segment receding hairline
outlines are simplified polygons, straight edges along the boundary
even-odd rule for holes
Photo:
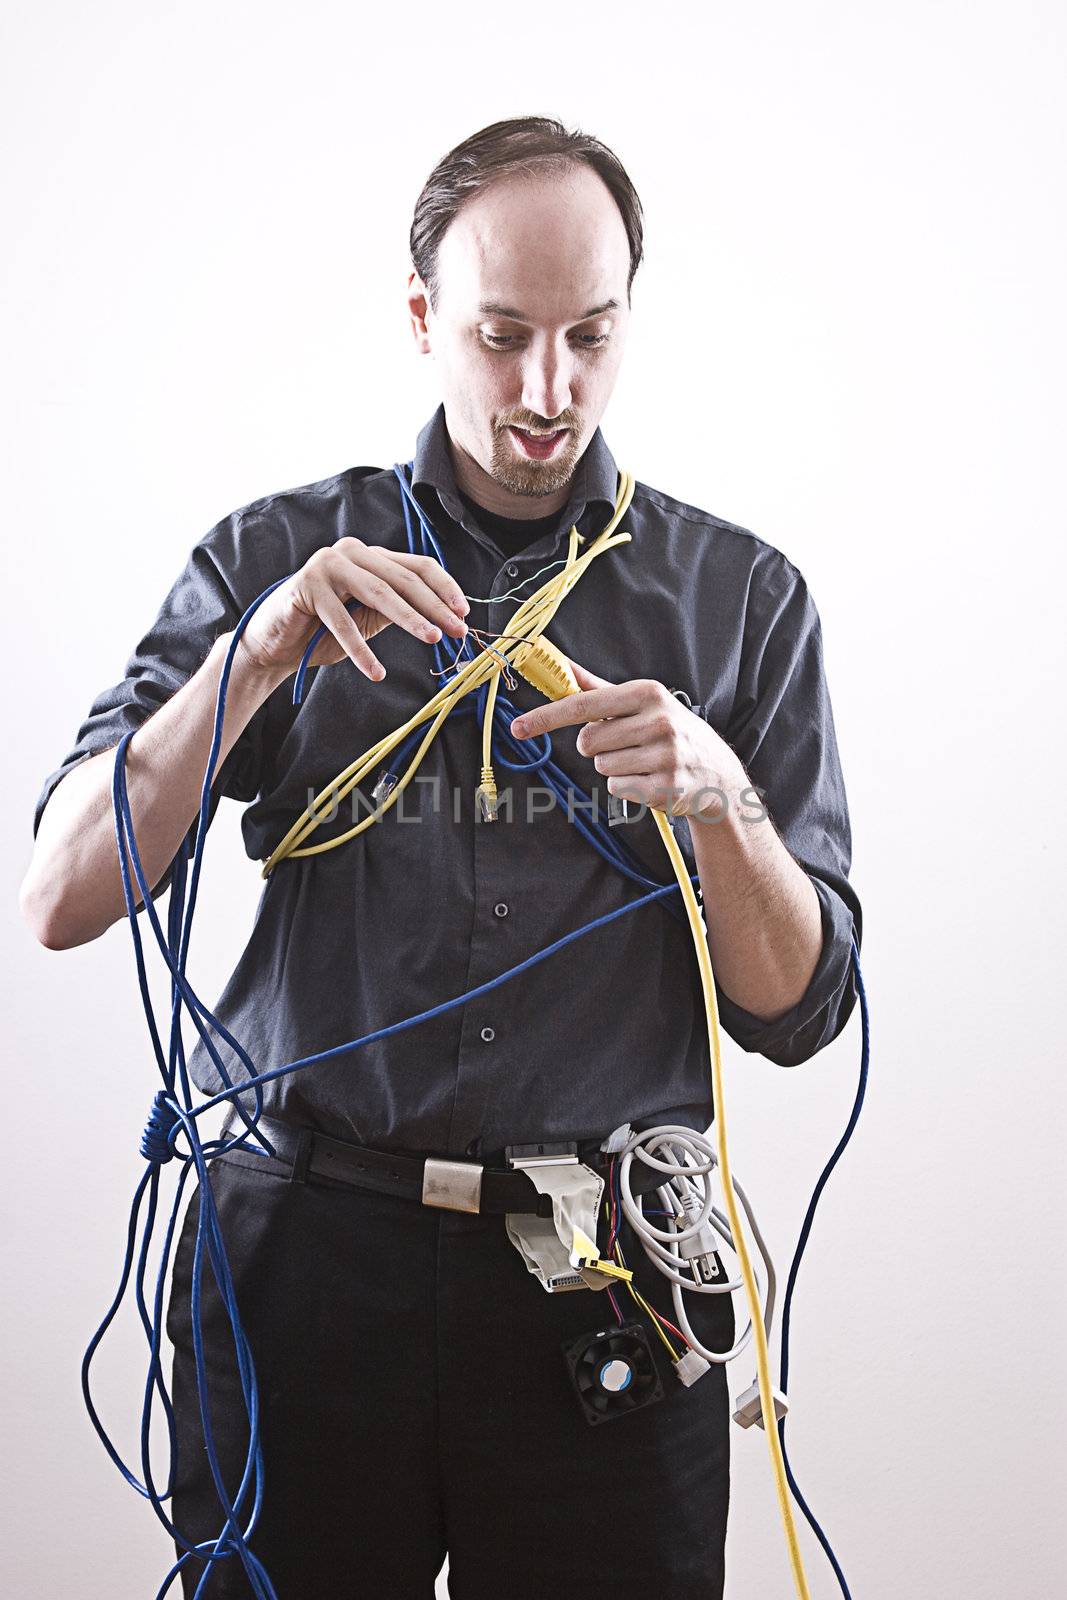
[[[534,184],[556,174],[570,188],[585,182],[578,173],[568,182],[568,173],[587,166],[606,191],[619,214],[626,233],[630,259],[625,298],[629,306],[632,280],[643,257],[643,224],[640,198],[620,160],[603,142],[577,128],[568,130],[558,119],[532,116],[506,119],[479,130],[443,156],[430,173],[417,199],[409,233],[412,263],[425,284],[431,306],[436,299],[438,250],[453,224],[478,196],[513,180]]]

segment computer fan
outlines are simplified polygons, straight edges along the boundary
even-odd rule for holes
[[[624,1415],[662,1398],[664,1393],[645,1331],[639,1322],[631,1322],[618,1327],[597,1330],[564,1343],[563,1350],[569,1372],[588,1423],[595,1424]]]

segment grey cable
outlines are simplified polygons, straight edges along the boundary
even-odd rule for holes
[[[620,1197],[624,1214],[651,1263],[669,1280],[677,1321],[692,1349],[709,1362],[721,1365],[739,1355],[752,1340],[751,1317],[729,1351],[712,1351],[701,1344],[689,1323],[684,1304],[685,1293],[732,1293],[744,1285],[740,1277],[716,1284],[699,1283],[690,1272],[681,1272],[680,1244],[708,1226],[735,1250],[728,1218],[714,1203],[710,1175],[718,1169],[718,1158],[710,1142],[711,1126],[702,1133],[683,1125],[663,1125],[632,1134],[618,1152],[620,1163]],[[634,1157],[665,1174],[668,1180],[655,1191],[675,1222],[669,1229],[659,1229],[645,1216],[630,1190],[629,1173]],[[776,1277],[773,1262],[748,1197],[735,1177],[732,1186],[741,1204],[766,1271],[766,1291],[762,1296],[764,1325],[769,1339],[776,1293]],[[683,1227],[675,1225],[678,1218],[688,1219],[682,1196],[689,1199],[696,1218]],[[761,1288],[759,1274],[755,1273],[758,1293]]]

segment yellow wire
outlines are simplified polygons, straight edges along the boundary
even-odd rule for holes
[[[501,669],[499,665],[491,677],[487,694],[483,720],[482,755],[482,768],[488,768],[491,764],[492,725],[496,698],[501,675]]]
[[[346,797],[376,763],[433,713],[438,712],[430,735],[420,746],[404,778],[375,816],[380,817],[396,801],[419,765],[432,737],[463,694],[477,687],[498,668],[498,663],[487,653],[466,663],[451,683],[446,685],[416,714],[392,733],[379,741],[340,774],[314,798],[311,805],[290,829],[263,867],[265,877],[276,863],[290,855],[317,853],[345,842],[361,830],[365,823],[322,845],[301,850],[296,848],[305,837],[326,818],[320,815],[323,803],[328,801],[332,812],[334,803]],[[508,630],[515,624],[513,618]]]
[[[668,1338],[660,1322],[659,1316],[636,1288],[631,1280],[627,1280],[626,1286],[633,1297],[649,1316],[655,1331],[666,1348],[673,1363],[678,1360],[678,1355]],[[618,1266],[626,1266],[620,1244],[616,1241],[613,1251]]]
[[[785,1532],[794,1584],[800,1600],[810,1600],[790,1499],[774,1404],[769,1353],[759,1294],[737,1206],[728,1155],[726,1115],[717,998],[706,932],[685,861],[663,810],[652,807],[652,813],[676,873],[686,907],[698,959],[710,1042],[718,1161],[735,1252],[738,1257],[755,1340],[758,1384],[764,1428],[770,1451],[780,1513]]]
[[[458,701],[489,678],[489,715],[483,723],[483,766],[489,766],[491,708],[502,669],[501,661],[487,650],[467,664],[406,723],[371,747],[319,793],[263,865],[264,877],[283,858],[318,853],[341,845],[379,819],[399,797],[417,769],[436,733]],[[761,1409],[795,1589],[800,1600],[811,1600],[791,1506],[775,1411],[767,1339],[757,1285],[735,1198],[728,1151],[724,1080],[715,982],[704,924],[684,859],[663,810],[650,807],[680,886],[697,955],[710,1047],[718,1160],[727,1211],[754,1332]],[[594,559],[608,549],[630,540],[629,533],[613,534],[632,499],[636,481],[624,471],[612,519],[587,551],[577,557],[579,537],[575,526],[570,531],[568,556],[564,568],[519,606],[492,647],[508,660],[526,641],[540,637],[563,600]],[[427,720],[432,723],[407,769],[384,804],[348,832],[319,845],[301,847],[301,841],[328,818],[320,814],[325,803],[342,799],[359,783],[367,771]],[[630,1282],[631,1294],[649,1313],[654,1326],[674,1359],[674,1351],[650,1308]]]
[[[612,518],[588,549],[577,555],[581,538],[576,527],[570,529],[568,557],[564,568],[518,606],[491,648],[468,662],[412,718],[374,744],[320,791],[267,858],[262,870],[265,878],[283,858],[321,853],[347,842],[390,810],[413,777],[440,727],[459,700],[489,679],[492,697],[504,663],[527,641],[538,637],[551,621],[560,604],[595,558],[632,538],[628,533],[614,531],[632,500],[636,482],[629,472],[623,472]],[[334,814],[334,808],[359,784],[368,772],[424,722],[432,718],[432,724],[399,782],[385,801],[353,828],[319,845],[305,846],[302,841]],[[488,726],[483,729],[483,751],[489,739]]]

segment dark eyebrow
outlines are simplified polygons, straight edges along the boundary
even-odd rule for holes
[[[495,302],[481,302],[478,309],[480,315],[498,316],[521,322],[529,322],[522,312]],[[583,321],[619,308],[619,303],[614,297],[602,304],[587,311],[575,321]]]

